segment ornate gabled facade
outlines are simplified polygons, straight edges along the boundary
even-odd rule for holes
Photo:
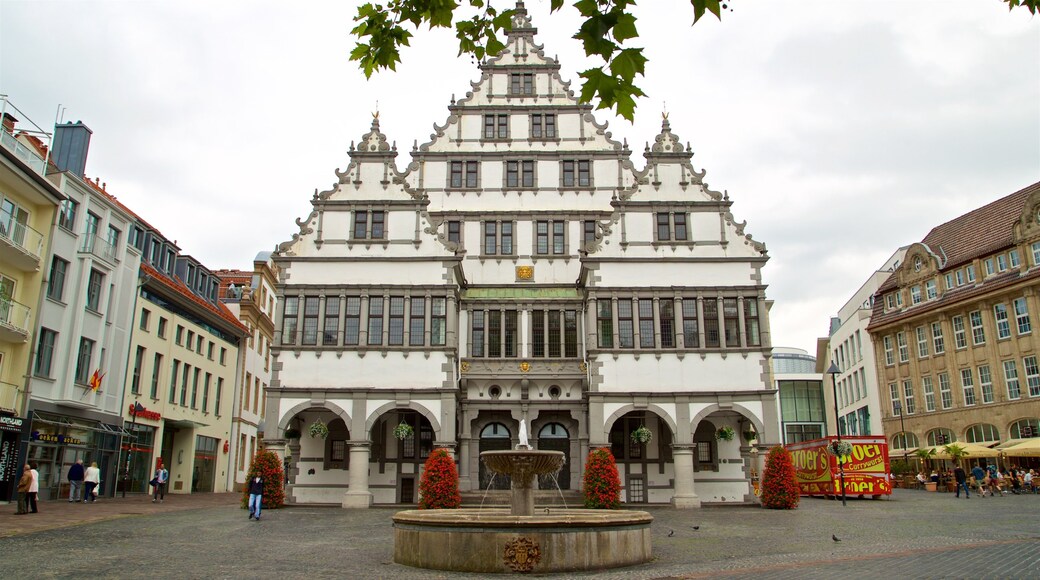
[[[276,332],[265,444],[290,457],[288,501],[362,507],[375,503],[415,503],[421,467],[432,447],[447,447],[457,456],[463,491],[509,487],[483,470],[478,453],[515,445],[521,420],[526,421],[533,447],[565,451],[568,463],[555,481],[541,481],[546,489],[579,489],[584,459],[590,448],[609,446],[617,457],[627,502],[671,502],[680,507],[751,499],[752,448],[742,438],[716,439],[721,427],[757,432],[762,443],[779,443],[776,397],[771,381],[768,306],[761,274],[767,251],[733,218],[729,196],[711,190],[691,164],[692,153],[663,121],[661,132],[644,153],[645,167],[636,168],[626,142],[617,142],[559,76],[559,65],[534,42],[535,31],[520,2],[505,51],[481,64],[481,77],[462,100],[451,102],[448,118],[423,145],[414,144],[407,167],[398,169],[396,147],[380,131],[378,113],[330,190],[313,194],[311,214],[297,222],[299,232],[277,248],[279,319]],[[631,436],[640,427],[648,427],[653,439],[641,444]],[[327,438],[309,436],[310,427],[328,426]]]
[[[869,326],[881,393],[884,429],[895,453],[957,441],[1006,447],[1040,434],[1040,360],[1033,326],[1040,308],[1036,292],[1040,278],[1040,183],[1036,183],[932,229],[923,240],[908,247],[903,261],[877,290]]]

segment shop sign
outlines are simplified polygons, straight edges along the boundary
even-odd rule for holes
[[[142,409],[138,411],[135,411],[135,407],[132,403],[129,407],[129,413],[131,416],[135,416],[139,418],[153,420],[157,421],[161,419],[161,415],[159,412]]]
[[[42,433],[38,431],[33,431],[31,437],[33,441],[38,441],[46,443],[54,443],[64,445],[82,445],[85,443],[81,439],[74,437],[61,434],[46,433]]]
[[[19,466],[17,462],[17,439],[13,438],[0,436],[0,481],[13,481],[17,479],[20,474]]]
[[[24,418],[8,416],[0,416],[0,430],[7,431],[21,432],[24,422]]]

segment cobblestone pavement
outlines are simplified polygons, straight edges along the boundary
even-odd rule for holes
[[[569,576],[628,579],[728,577],[732,578],[876,578],[884,575],[912,578],[1040,578],[1040,495],[958,499],[949,494],[899,489],[889,500],[851,500],[844,509],[838,501],[805,498],[797,511],[774,511],[751,507],[715,507],[682,511],[653,506],[655,561],[643,566]],[[260,523],[249,521],[229,496],[223,500],[202,500],[197,509],[167,510],[163,513],[123,514],[110,519],[44,531],[29,531],[0,539],[0,570],[18,570],[33,578],[62,578],[87,574],[93,578],[234,578],[253,576],[288,578],[477,578],[481,576],[412,569],[392,563],[392,509],[346,510],[327,508],[293,508],[266,511]],[[53,507],[34,517],[46,517]]]

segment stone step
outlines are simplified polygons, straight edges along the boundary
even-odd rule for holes
[[[536,506],[556,506],[561,507],[565,505],[569,508],[576,508],[582,506],[582,497],[580,491],[574,490],[562,490],[562,499],[560,490],[535,490],[534,495],[534,502]],[[486,495],[481,491],[466,491],[461,493],[463,507],[480,507],[483,500],[483,507],[504,507],[509,505],[511,492],[507,490],[489,490]]]

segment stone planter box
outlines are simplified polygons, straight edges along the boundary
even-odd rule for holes
[[[931,492],[936,492],[937,490],[937,483],[933,482],[928,482],[924,484],[925,486],[925,490]]]

